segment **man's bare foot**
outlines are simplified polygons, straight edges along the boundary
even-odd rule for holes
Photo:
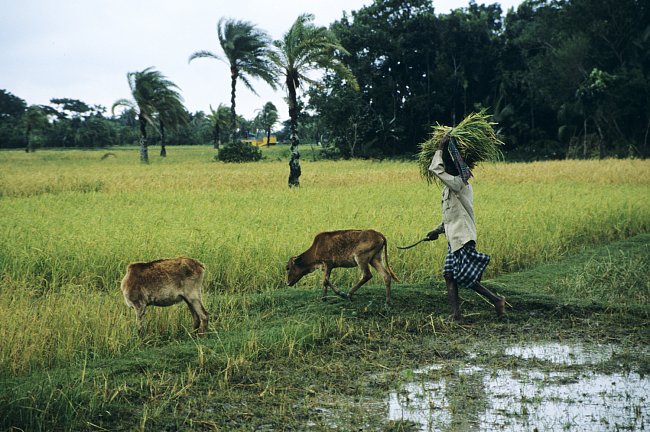
[[[505,314],[505,310],[506,302],[505,297],[502,297],[494,303],[495,307],[498,318],[503,318]]]

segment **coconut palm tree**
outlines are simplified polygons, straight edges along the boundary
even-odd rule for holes
[[[138,72],[131,72],[127,73],[127,78],[133,99],[121,99],[115,102],[112,107],[113,115],[117,107],[125,107],[133,110],[137,113],[140,130],[140,160],[144,163],[149,163],[146,125],[148,124],[155,128],[157,127],[155,123],[155,115],[158,111],[157,102],[159,105],[163,93],[168,90],[173,92],[177,86],[166,78],[163,74],[150,67]]]
[[[220,44],[230,68],[231,78],[231,141],[234,141],[234,135],[236,128],[236,85],[239,78],[247,88],[257,95],[250,82],[249,78],[260,78],[266,82],[275,89],[275,77],[273,67],[269,64],[268,55],[270,44],[269,36],[250,22],[231,19],[221,18],[218,23],[218,36]],[[193,53],[189,58],[189,62],[197,58],[211,58],[224,61],[220,56],[212,52],[203,50]]]
[[[307,75],[313,71],[327,69],[331,69],[354,88],[358,89],[357,81],[349,68],[340,61],[336,54],[350,54],[340,44],[335,35],[325,27],[318,27],[313,22],[314,18],[313,14],[301,14],[283,37],[283,39],[274,41],[274,49],[270,54],[271,60],[278,69],[278,74],[283,76],[288,96],[288,102],[290,122],[291,153],[289,183],[290,187],[299,186],[299,178],[301,174],[299,159],[297,128],[298,117],[297,92],[304,83],[314,84],[315,80]]]
[[[210,113],[208,116],[209,121],[213,124],[213,136],[214,148],[218,150],[221,143],[221,134],[223,129],[227,127],[230,115],[229,110],[224,104],[220,103],[215,111],[210,105]]]
[[[162,87],[158,90],[155,103],[155,106],[158,113],[157,117],[161,139],[161,144],[160,157],[166,157],[165,127],[170,127],[174,128],[180,126],[189,124],[189,116],[183,104],[183,99],[178,91],[174,90],[178,87],[172,84],[172,86]]]
[[[267,138],[266,142],[268,146],[270,143],[271,130],[278,121],[278,112],[276,106],[271,102],[267,102],[257,115],[257,121],[266,133]]]

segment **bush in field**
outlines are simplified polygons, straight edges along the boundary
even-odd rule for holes
[[[260,148],[241,141],[225,145],[219,152],[217,157],[219,161],[237,163],[259,161],[262,157],[262,152]]]

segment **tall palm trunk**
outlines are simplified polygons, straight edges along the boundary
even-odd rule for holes
[[[235,67],[231,67],[231,131],[230,142],[233,143],[235,142],[236,128],[236,84],[238,76],[238,71]]]
[[[266,145],[267,147],[270,146],[271,127],[268,127],[267,130],[267,136]]]
[[[140,161],[143,163],[149,163],[148,152],[147,142],[146,129],[146,119],[141,115],[139,116],[140,130]]]
[[[165,133],[164,124],[162,120],[160,120],[159,123],[160,127],[161,139],[161,145],[160,156],[162,157],[166,157],[165,137]]]
[[[289,100],[288,99],[290,122],[290,133],[291,145],[290,149],[291,155],[289,163],[290,171],[288,182],[289,187],[299,187],[300,185],[299,177],[301,176],[300,157],[298,149],[297,123],[298,113],[296,91],[293,79],[288,76],[287,81]]]

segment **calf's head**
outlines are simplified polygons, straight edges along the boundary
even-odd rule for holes
[[[289,259],[286,267],[287,281],[287,286],[292,286],[298,282],[301,278],[312,271],[314,270],[309,267],[305,265],[299,257],[293,257]]]

